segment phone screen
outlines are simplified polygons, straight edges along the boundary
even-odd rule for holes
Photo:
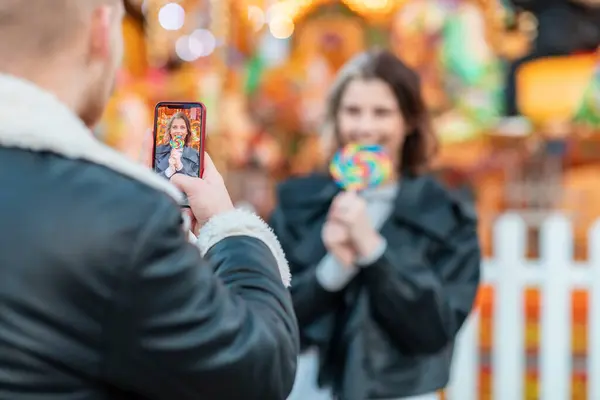
[[[204,147],[202,141],[204,140],[203,129],[204,118],[203,114],[204,110],[201,105],[192,103],[184,103],[180,104],[170,103],[168,104],[159,104],[156,108],[154,141],[155,139],[153,166],[155,172],[167,179],[176,174],[183,174],[195,177],[200,177],[202,172],[203,151]]]

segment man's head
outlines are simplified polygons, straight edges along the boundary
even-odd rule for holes
[[[90,127],[99,121],[113,88],[117,70],[121,62],[123,50],[121,23],[124,13],[122,0],[0,0],[0,7],[0,64],[0,73],[6,73],[26,79],[52,92],[78,114],[85,123]]]

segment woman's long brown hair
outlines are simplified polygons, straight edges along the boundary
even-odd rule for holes
[[[400,158],[399,173],[406,173],[417,175],[428,171],[431,162],[437,150],[438,142],[432,127],[431,117],[426,104],[422,96],[419,75],[390,52],[382,50],[376,50],[360,54],[348,62],[339,72],[333,85],[326,106],[325,122],[322,131],[325,141],[324,154],[328,161],[340,145],[340,141],[337,125],[337,116],[343,95],[349,83],[355,79],[378,79],[387,83],[393,92],[404,119],[407,127],[406,138],[400,149]]]

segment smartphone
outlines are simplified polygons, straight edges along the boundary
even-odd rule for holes
[[[152,167],[155,172],[166,179],[170,179],[176,174],[183,174],[195,177],[202,177],[204,168],[206,109],[202,103],[194,102],[160,102],[155,106],[154,123]],[[182,206],[188,207],[187,198]]]

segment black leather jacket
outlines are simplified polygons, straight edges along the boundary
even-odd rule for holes
[[[255,216],[238,210],[212,218],[202,230],[197,244],[190,243],[182,225],[182,215],[175,199],[181,196],[166,180],[97,143],[88,129],[65,107],[33,85],[0,75],[0,228],[0,400],[114,400],[119,399],[212,400],[285,400],[293,385],[298,351],[298,332],[291,298],[285,285],[287,264],[277,241],[267,225]]]
[[[457,198],[429,177],[403,177],[392,215],[380,230],[388,243],[388,248],[381,258],[365,268],[340,292],[328,292],[316,281],[316,266],[326,253],[321,237],[321,230],[332,200],[339,190],[329,177],[314,175],[309,177],[293,179],[282,184],[278,190],[279,204],[270,222],[278,235],[288,257],[294,276],[292,295],[300,327],[302,346],[318,346],[321,365],[319,377],[321,385],[332,386],[334,393],[342,400],[390,399],[428,393],[446,387],[455,337],[471,309],[477,290],[480,272],[480,251],[476,229],[476,218],[471,205]]]

